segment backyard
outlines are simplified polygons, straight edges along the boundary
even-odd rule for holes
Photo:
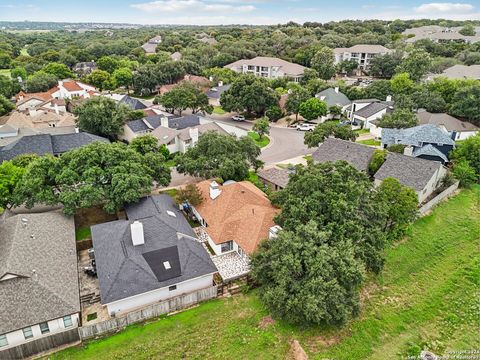
[[[333,359],[344,360],[367,359],[373,360],[404,359],[409,355],[416,356],[425,347],[439,355],[454,351],[480,348],[478,336],[478,305],[477,298],[480,274],[478,263],[479,230],[480,210],[479,206],[480,186],[474,186],[437,207],[432,214],[419,219],[412,227],[407,237],[387,250],[384,272],[379,276],[370,278],[362,292],[362,311],[359,317],[340,329],[331,327],[300,327],[273,320],[262,305],[255,290],[238,296],[210,301],[187,311],[130,327],[113,336],[88,342],[82,346],[71,348],[49,356],[52,359],[225,359],[289,359],[290,342],[297,339],[312,359]]]

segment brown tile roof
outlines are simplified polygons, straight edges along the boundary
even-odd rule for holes
[[[197,184],[203,196],[204,200],[200,205],[195,207],[207,223],[206,231],[215,243],[219,244],[233,239],[247,254],[253,253],[257,248],[261,241],[268,238],[269,228],[275,225],[273,218],[280,210],[272,206],[265,194],[252,183],[244,181],[218,187],[223,191],[214,201],[209,197],[209,189],[211,181],[206,180]]]
[[[74,81],[64,81],[62,85],[66,90],[71,91],[80,91],[84,89],[78,84]]]
[[[35,98],[43,101],[47,101],[52,99],[52,97],[49,92],[26,93],[22,91],[16,96],[17,100],[17,106],[27,101],[32,98]]]

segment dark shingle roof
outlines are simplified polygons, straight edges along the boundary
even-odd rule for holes
[[[366,171],[368,167],[371,158],[375,150],[375,148],[336,138],[327,138],[312,155],[314,163],[333,162],[341,160],[346,161],[360,171]]]
[[[397,179],[402,185],[410,187],[417,191],[421,191],[427,184],[435,173],[442,165],[440,162],[427,160],[395,153],[388,153],[386,160],[376,173],[374,177],[379,180],[383,180],[389,177]]]
[[[421,156],[423,155],[436,157],[441,158],[444,162],[448,162],[448,160],[447,156],[431,144],[428,144],[422,147],[416,148],[415,148],[412,155],[415,157]]]
[[[100,287],[101,300],[103,304],[107,303],[175,284],[218,271],[206,251],[199,242],[195,240],[193,231],[185,218],[171,198],[165,195],[146,197],[136,204],[125,207],[129,220],[120,220],[92,226],[92,235]],[[144,255],[151,252],[153,257],[171,254],[177,250],[180,272],[179,276],[158,277],[159,273],[149,264]],[[133,246],[131,236],[130,225],[135,220],[142,222],[145,244]],[[175,214],[176,216],[167,215],[167,210]],[[166,251],[170,254],[162,254]]]
[[[315,96],[319,99],[320,99],[325,102],[328,106],[329,107],[336,105],[341,106],[345,106],[351,103],[351,102],[346,95],[339,91],[334,91],[336,90],[332,88],[328,88],[320,92]],[[323,100],[321,99],[324,95],[325,98]]]
[[[381,133],[382,143],[387,145],[396,144],[400,144],[417,146],[421,146],[422,143],[435,143],[447,145],[455,145],[455,143],[448,134],[435,125],[431,124],[425,124],[414,127],[405,129],[395,129],[383,128]]]
[[[288,170],[276,168],[274,167],[275,168],[266,169],[262,169],[258,171],[258,176],[263,179],[282,188],[286,187],[289,181],[290,172]]]
[[[188,115],[183,117],[175,118],[169,118],[168,123],[170,128],[173,128],[179,130],[189,127],[196,126],[200,124],[200,120],[198,116],[196,115]]]
[[[127,105],[130,109],[135,110],[141,110],[146,108],[148,107],[139,100],[131,97],[130,97],[127,95],[125,95],[119,102],[119,103]]]
[[[63,134],[54,135],[48,134],[41,134],[24,136],[0,149],[0,162],[2,161],[9,160],[19,155],[26,154],[32,154],[45,155],[47,154],[58,155],[70,150],[89,144],[95,141],[109,142],[107,139],[87,133],[79,132],[81,133]]]
[[[0,282],[0,334],[6,333],[39,323],[80,312],[77,264],[75,244],[75,232],[73,219],[63,215],[61,211],[51,211],[51,212],[23,214],[10,217],[3,221],[0,226],[0,278],[7,274],[13,274],[19,276]],[[28,220],[24,226],[22,219]]]
[[[367,118],[374,115],[390,106],[386,103],[382,102],[374,102],[360,109],[355,112],[355,115],[360,116],[364,118]]]

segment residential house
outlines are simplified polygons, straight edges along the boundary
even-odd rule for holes
[[[34,129],[38,128],[55,127],[75,127],[75,118],[72,114],[65,111],[59,111],[58,108],[55,110],[44,107],[30,108],[26,111],[20,111],[16,110],[7,115],[0,118],[0,124],[9,125],[15,128],[30,128]],[[55,99],[51,101],[64,101]]]
[[[206,35],[199,38],[198,37],[198,41],[199,41],[205,44],[210,45],[216,45],[218,43],[216,39],[210,36]]]
[[[462,121],[448,114],[444,113],[431,113],[427,111],[423,110],[418,110],[417,114],[417,118],[420,125],[427,124],[432,124],[437,126],[444,131],[448,133],[451,138],[456,141],[460,140],[464,140],[478,133],[480,128],[470,122]]]
[[[368,129],[373,133],[376,134],[375,130],[377,126],[374,121],[379,119],[386,114],[393,112],[394,108],[394,102],[392,101],[391,96],[387,96],[386,100],[382,101],[377,99],[364,99],[354,100],[351,105],[346,108],[346,115],[352,122],[361,128]]]
[[[78,76],[81,77],[86,76],[90,74],[95,70],[97,69],[97,66],[94,60],[89,62],[80,62],[76,64],[73,68],[74,73]]]
[[[436,42],[445,42],[454,41],[470,43],[474,43],[480,41],[480,27],[475,27],[476,34],[473,36],[466,36],[461,34],[460,31],[463,27],[452,27],[450,28],[442,26],[434,25],[429,25],[408,29],[406,29],[402,34],[408,37],[406,41],[408,43],[413,43],[419,40],[426,39]]]
[[[338,87],[333,88],[329,88],[322,91],[315,95],[315,97],[322,101],[324,101],[327,105],[328,109],[334,106],[338,106],[341,109],[342,113],[345,111],[352,102],[348,98],[346,95],[339,91]],[[333,115],[329,114],[326,116],[322,116],[321,120],[322,122],[328,119],[332,119]]]
[[[9,358],[7,350],[17,346],[73,329],[79,326],[79,318],[80,306],[74,222],[72,217],[68,218],[59,211],[21,214],[10,216],[9,212],[0,223],[0,300],[0,358],[4,359]],[[57,338],[55,346],[60,345]],[[29,353],[27,357],[35,354]]]
[[[469,65],[471,66],[457,64],[446,69],[440,74],[429,75],[429,79],[440,77],[445,77],[451,80],[458,80],[471,79],[480,80],[480,65]]]
[[[224,68],[227,68],[239,73],[251,74],[272,79],[273,78],[280,78],[285,77],[292,78],[294,82],[299,82],[303,75],[305,68],[304,66],[286,61],[278,58],[268,57],[256,57],[252,59],[243,59],[224,66]]]
[[[147,108],[147,107],[141,100],[134,98],[131,97],[127,95],[124,95],[119,101],[120,104],[124,104],[128,106],[131,110],[143,110]]]
[[[78,132],[78,129],[73,126],[48,127],[32,128],[17,128],[7,124],[3,125],[0,125],[0,149],[5,146],[14,142],[20,139],[21,137],[42,134],[59,135],[66,134],[72,134]]]
[[[444,178],[447,173],[447,169],[443,166],[441,162],[435,161],[425,160],[421,158],[394,153],[389,152],[385,161],[375,174],[374,177],[375,184],[378,185],[387,178],[395,178],[403,185],[411,188],[416,192],[419,203],[423,203],[436,189],[440,187]]]
[[[83,132],[78,133],[60,134],[53,135],[49,134],[40,134],[21,136],[12,142],[0,147],[0,163],[7,160],[10,160],[16,156],[25,154],[50,155],[58,156],[66,152],[97,141],[105,142],[109,142],[108,140],[102,137]]]
[[[219,82],[218,86],[213,87],[209,89],[206,93],[207,96],[209,100],[209,104],[213,106],[220,106],[220,98],[222,94],[226,91],[230,89],[231,85],[230,84],[224,85],[223,86],[223,82]]]
[[[429,160],[440,161],[444,163],[448,162],[448,156],[455,146],[455,142],[451,138],[448,133],[437,126],[433,124],[426,124],[406,129],[382,129],[381,141],[384,148],[394,144],[401,144],[406,146],[404,154]]]
[[[258,179],[269,189],[276,191],[283,189],[288,185],[290,174],[294,171],[279,168],[275,167],[270,168],[257,170]]]
[[[207,253],[197,238],[185,217],[171,197],[164,195],[154,195],[142,199],[137,203],[125,207],[127,219],[95,225],[91,227],[96,267],[100,288],[101,303],[106,306],[110,315],[123,313],[174,297],[207,288],[213,285],[213,275],[218,271]]]
[[[16,96],[16,101],[17,109],[22,110],[26,110],[29,108],[35,107],[44,102],[49,100],[56,99],[89,98],[99,94],[96,88],[90,85],[74,80],[67,79],[63,80],[59,80],[57,85],[45,92],[33,93],[27,93],[20,91]]]
[[[273,219],[280,210],[272,206],[266,195],[252,183],[245,181],[239,182],[229,181],[221,185],[214,181],[207,180],[197,184],[203,198],[201,204],[191,208],[193,213],[202,225],[208,236],[208,243],[216,255],[232,252],[237,252],[242,258],[248,258],[258,247],[261,241],[269,238],[269,230],[275,225]]]
[[[157,114],[140,119],[127,122],[124,126],[124,131],[120,138],[130,143],[136,137],[149,134],[158,139],[159,145],[165,145],[169,149],[170,153],[183,153],[198,142],[199,136],[208,131],[214,131],[224,135],[233,134],[238,137],[248,136],[248,134],[246,130],[227,124],[213,121],[196,115],[188,115],[180,117],[169,114]]]
[[[360,45],[355,45],[349,48],[336,48],[333,50],[335,58],[334,63],[337,64],[341,63],[343,61],[356,61],[358,64],[358,68],[362,70],[368,70],[371,64],[371,60],[377,56],[385,55],[391,52],[391,50],[381,45],[359,44]]]
[[[446,169],[441,162],[427,160],[420,158],[388,152],[385,162],[374,175],[375,184],[378,185],[386,178],[391,177],[397,179],[402,185],[410,187],[415,190],[420,204],[431,195],[441,184],[441,182],[446,174]],[[327,138],[312,155],[314,163],[345,161],[360,171],[367,172],[370,161],[375,151],[375,148],[360,144],[344,140],[333,138]]]
[[[162,42],[162,37],[159,35],[150,39],[140,47],[145,51],[146,55],[152,55],[156,53],[156,49],[158,45]]]

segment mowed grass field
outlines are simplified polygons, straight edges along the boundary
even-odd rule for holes
[[[480,348],[479,331],[479,305],[478,300],[480,272],[479,262],[480,228],[480,186],[476,186],[443,203],[430,215],[419,219],[412,228],[409,236],[387,251],[384,271],[380,276],[369,279],[362,293],[362,314],[340,329],[323,327],[301,328],[278,321],[271,321],[255,291],[229,298],[210,301],[187,311],[130,327],[117,334],[51,355],[51,359],[283,359],[290,359],[290,341],[298,339],[311,359],[329,359],[344,360],[367,359],[371,360],[402,359],[417,355],[424,347],[438,354]]]

